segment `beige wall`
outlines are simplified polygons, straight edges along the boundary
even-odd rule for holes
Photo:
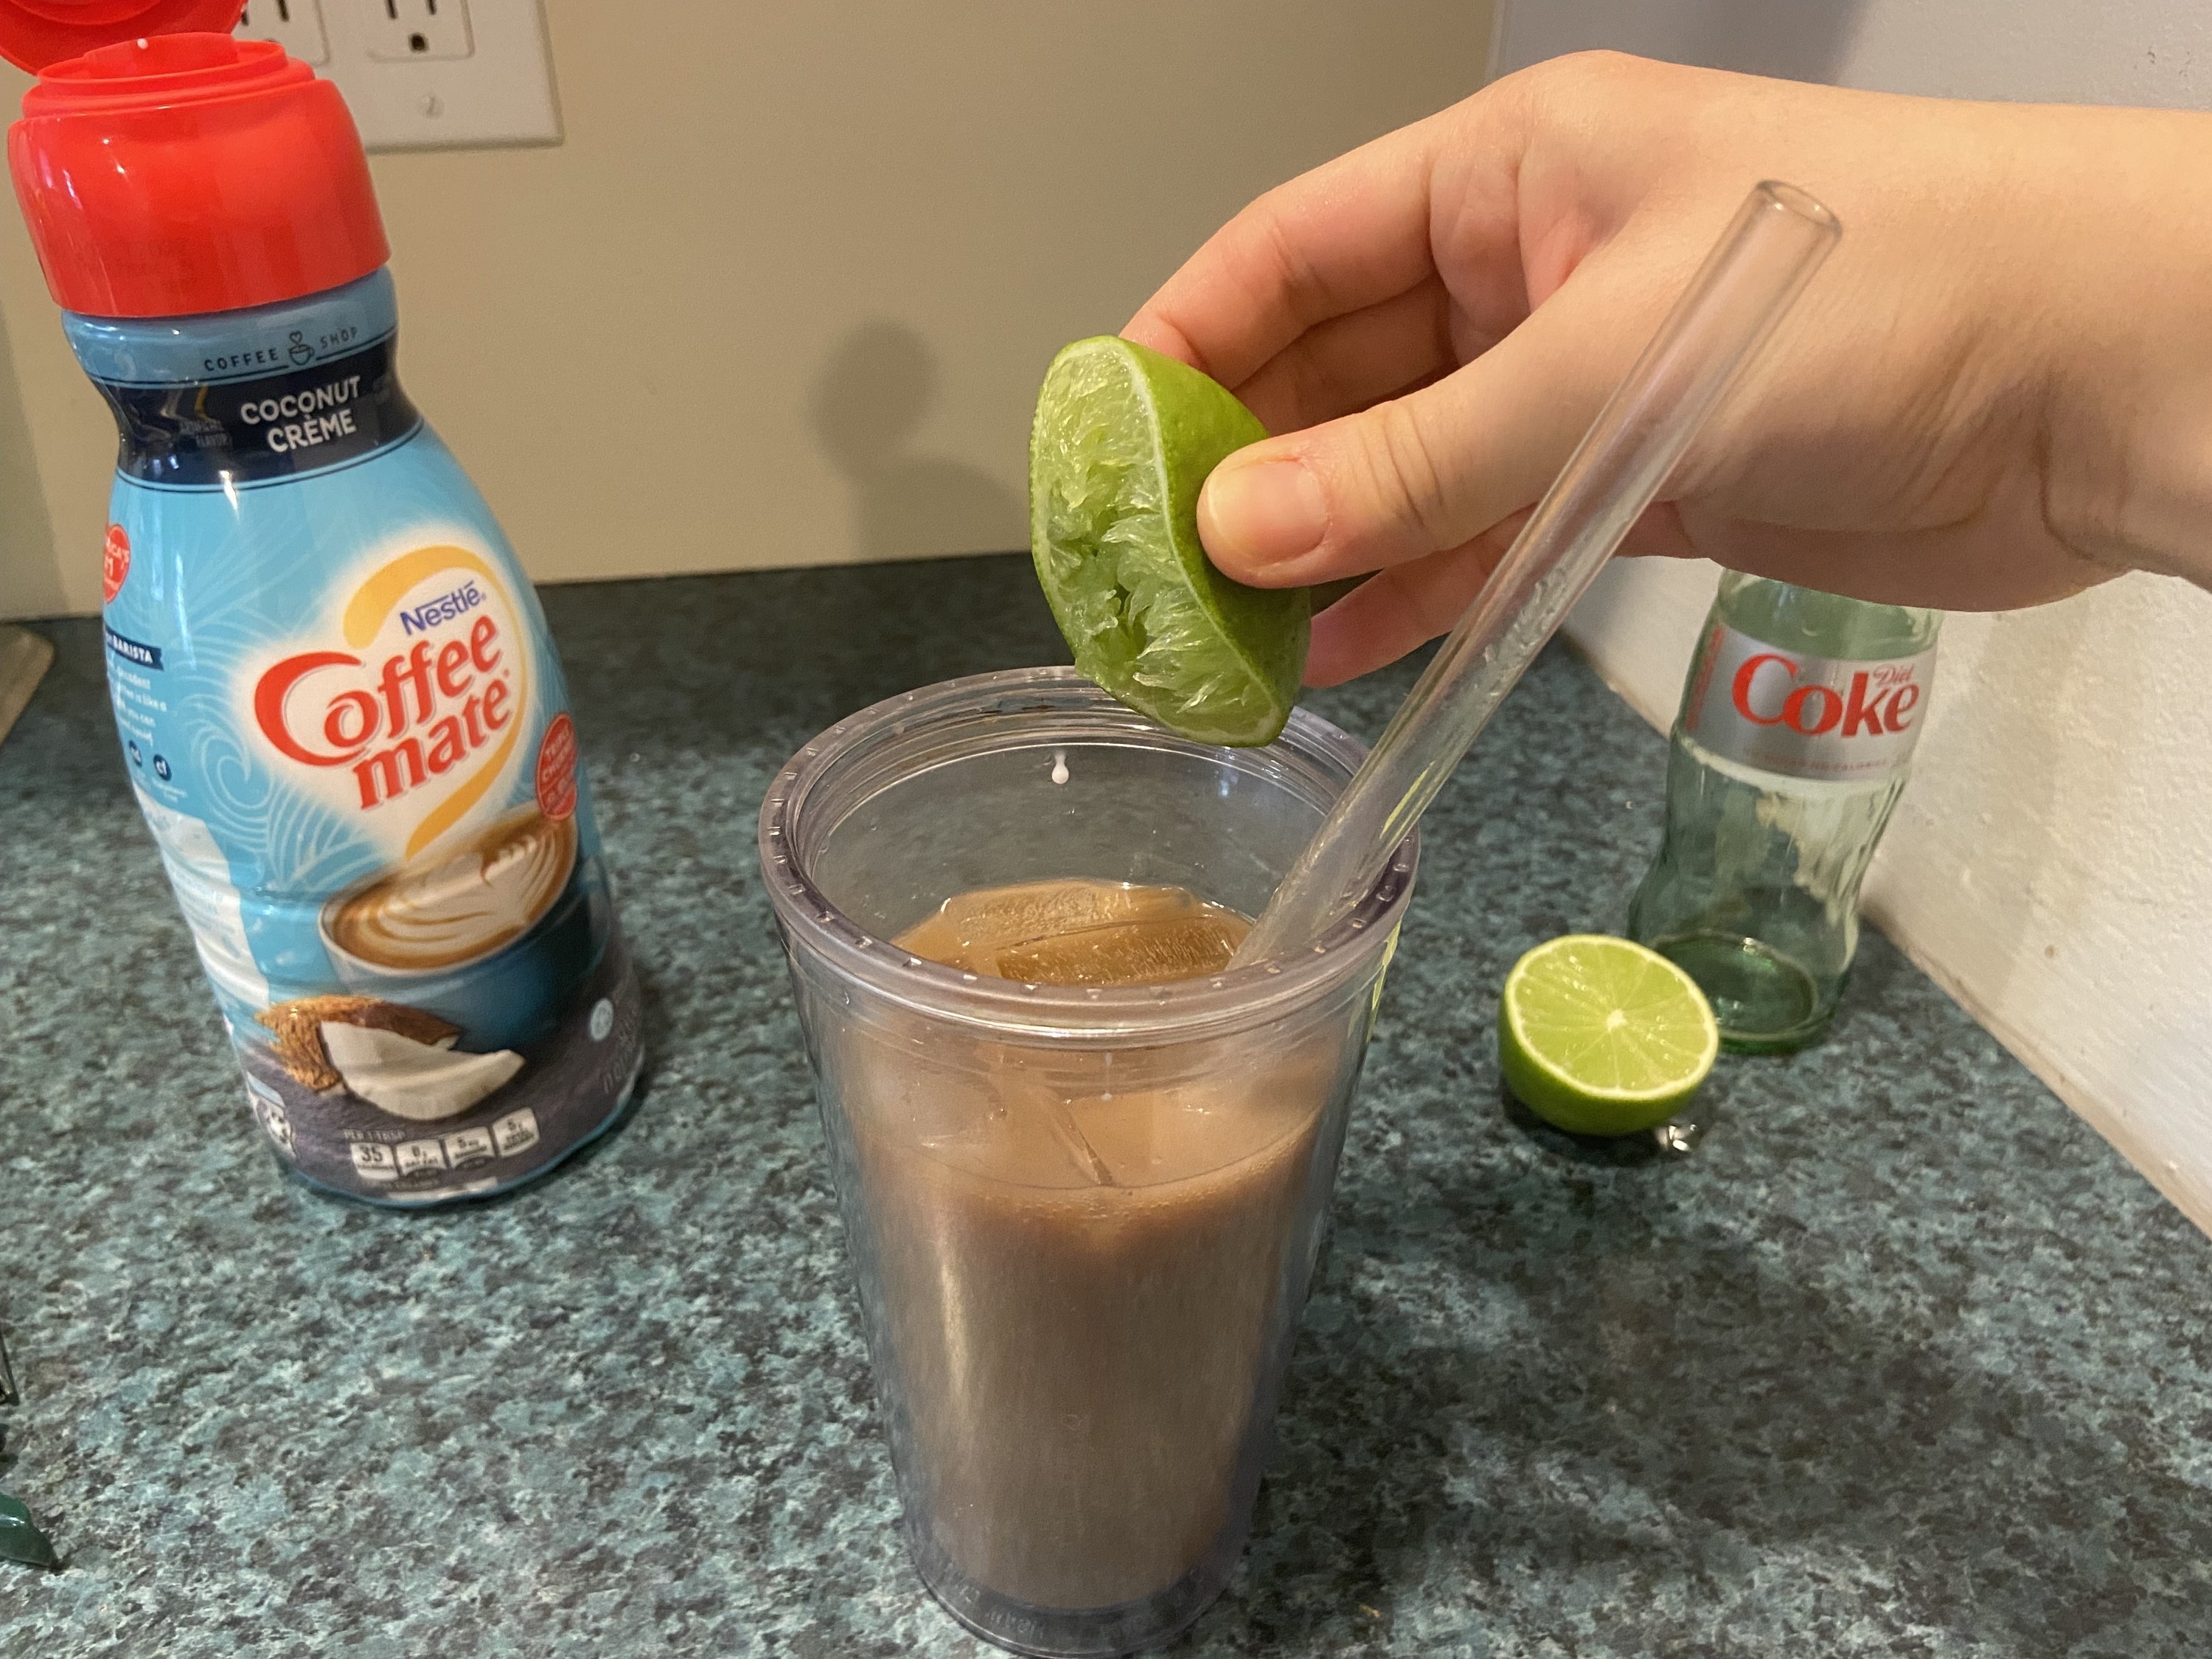
[[[391,155],[374,162],[401,283],[403,367],[410,390],[488,493],[533,574],[550,580],[898,557],[1025,544],[1023,453],[1035,386],[1053,349],[1072,337],[1113,330],[1219,221],[1267,185],[1472,91],[1483,79],[1490,32],[1487,0],[966,0],[960,5],[840,0],[776,8],[672,0],[652,32],[609,0],[546,0],[567,141],[559,148]],[[94,610],[112,428],[69,357],[16,215],[0,211],[0,617]],[[0,96],[13,109],[24,80],[9,73]]]

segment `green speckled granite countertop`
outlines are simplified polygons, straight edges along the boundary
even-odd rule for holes
[[[0,1656],[348,1655],[349,1659],[985,1654],[927,1598],[904,1559],[802,1051],[752,854],[753,816],[772,772],[805,738],[866,702],[933,679],[1059,657],[1057,640],[1019,562],[977,561],[555,589],[546,599],[568,667],[626,920],[647,974],[652,1058],[641,1106],[623,1132],[523,1195],[450,1213],[386,1214],[319,1197],[283,1180],[248,1121],[237,1076],[117,758],[92,623],[55,625],[61,661],[0,757],[0,1313],[24,1388],[5,1482],[47,1522],[69,1571],[0,1570]],[[1533,941],[1617,923],[1656,836],[1665,747],[1572,659],[1554,650],[1524,684],[1428,818],[1420,886],[1346,1150],[1330,1243],[1302,1329],[1253,1542],[1226,1595],[1176,1651],[1194,1655],[2185,1655],[2212,1638],[2212,1246],[1886,943],[1871,937],[1834,1037],[1795,1060],[1723,1062],[1714,1138],[1686,1163],[1611,1168],[1547,1151],[1501,1115],[1489,1031],[1504,968]],[[1370,737],[1408,682],[1401,671],[1315,703]]]

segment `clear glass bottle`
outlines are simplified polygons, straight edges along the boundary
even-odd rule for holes
[[[1664,840],[1632,904],[1627,932],[1690,971],[1712,1000],[1725,1046],[1740,1053],[1794,1049],[1820,1035],[1832,1017],[1856,947],[1858,890],[1903,787],[1928,702],[1940,612],[1856,600],[1733,571],[1723,574],[1690,671],[1672,737]]]

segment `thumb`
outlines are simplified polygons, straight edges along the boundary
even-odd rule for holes
[[[1565,461],[1630,358],[1616,325],[1597,333],[1585,325],[1589,313],[1605,308],[1575,303],[1565,289],[1486,352],[1434,384],[1358,413],[1249,446],[1223,460],[1206,482],[1198,505],[1198,526],[1207,553],[1224,574],[1250,585],[1271,587],[1307,585],[1392,566],[1463,544],[1538,499]]]

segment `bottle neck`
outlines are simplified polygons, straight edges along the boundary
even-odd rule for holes
[[[396,300],[388,272],[381,270],[337,289],[270,306],[179,318],[117,320],[64,313],[64,328],[74,351],[116,416],[120,435],[118,472],[140,483],[185,489],[235,489],[279,482],[349,464],[413,436],[422,422],[396,375]]]
[[[1916,655],[1936,647],[1942,613],[1937,611],[1863,601],[1772,579],[1723,571],[1714,605],[1714,617],[1769,644],[1838,659],[1882,659]]]

